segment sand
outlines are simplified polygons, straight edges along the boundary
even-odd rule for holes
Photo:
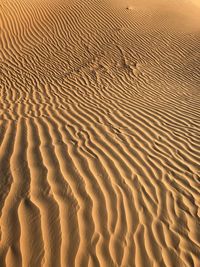
[[[0,0],[0,267],[118,267],[162,267],[200,267],[200,0],[37,0]]]

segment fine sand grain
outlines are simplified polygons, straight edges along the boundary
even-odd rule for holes
[[[200,0],[0,0],[0,267],[163,267],[200,267]]]

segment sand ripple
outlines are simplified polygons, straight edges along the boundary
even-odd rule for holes
[[[69,267],[90,266],[157,267],[200,266],[200,93],[199,89],[200,73],[200,34],[199,22],[200,8],[189,1],[181,6],[180,10],[175,8],[180,4],[176,0],[162,4],[142,1],[135,1],[59,0],[2,0],[0,4],[0,197],[0,267]]]

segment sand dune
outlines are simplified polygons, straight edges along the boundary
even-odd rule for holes
[[[200,2],[196,0],[181,1],[177,0],[123,0],[1,0],[0,7],[0,267],[84,267],[88,266],[157,267],[200,266],[200,63]]]

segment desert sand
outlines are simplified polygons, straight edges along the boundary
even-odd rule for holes
[[[150,267],[200,267],[200,0],[182,0],[0,0],[0,267]]]

